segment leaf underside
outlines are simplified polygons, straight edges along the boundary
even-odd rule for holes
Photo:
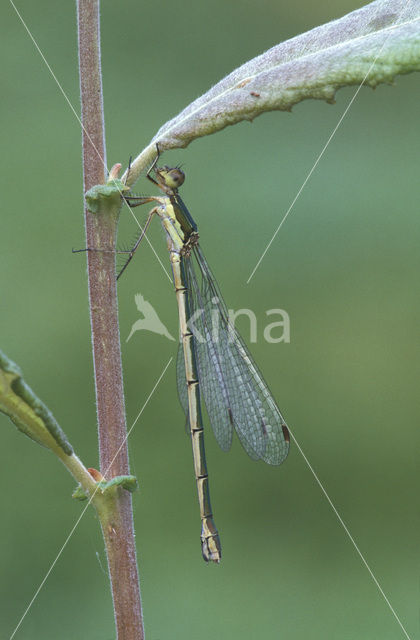
[[[131,165],[127,183],[130,187],[155,154],[155,143],[159,142],[160,150],[185,147],[196,138],[213,133],[243,120],[250,120],[267,111],[276,110],[290,111],[295,104],[306,99],[320,99],[332,103],[338,89],[347,86],[364,84],[373,87],[381,83],[391,83],[396,75],[420,70],[420,0],[377,0],[345,16],[281,43],[238,68],[193,102],[178,115],[161,127],[148,146]]]

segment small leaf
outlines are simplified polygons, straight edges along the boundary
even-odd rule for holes
[[[96,214],[107,211],[111,207],[121,204],[121,196],[124,192],[129,190],[126,186],[120,179],[111,180],[111,181],[104,185],[99,184],[94,186],[86,192],[85,197],[86,203],[89,211]]]
[[[161,128],[148,146],[132,163],[129,174],[124,174],[127,184],[132,185],[155,154],[155,143],[159,142],[160,151],[174,148],[185,147],[196,138],[213,133],[243,120],[250,120],[267,111],[276,110],[290,111],[294,104],[306,99],[323,99],[332,104],[337,89],[347,86],[365,84],[374,87],[381,83],[391,83],[396,75],[420,70],[420,0],[377,0],[343,17],[281,43],[236,69]]]
[[[137,490],[138,486],[137,480],[135,476],[129,475],[125,476],[124,475],[120,476],[116,476],[109,481],[101,481],[99,484],[103,493],[114,487],[120,486],[129,491],[129,492],[133,492]]]
[[[73,455],[73,450],[65,435],[52,414],[46,406],[35,394],[22,378],[22,373],[18,366],[12,361],[0,350],[0,411],[8,415],[14,424],[24,433],[32,439],[42,445],[53,450],[57,450],[57,445],[68,456]]]
[[[93,213],[109,212],[116,207],[119,208],[121,205],[121,197],[123,193],[129,191],[129,189],[122,180],[117,177],[121,168],[121,164],[117,162],[111,169],[109,173],[107,183],[94,186],[86,192],[85,197],[88,209]]]
[[[78,484],[76,488],[74,490],[71,497],[77,500],[82,501],[86,500],[88,497],[87,495],[80,484]]]
[[[137,480],[135,476],[128,475],[126,476],[117,476],[108,481],[102,480],[98,482],[97,481],[98,491],[100,490],[103,495],[113,489],[115,490],[118,486],[120,486],[130,492],[133,492],[137,490],[138,486]],[[82,501],[87,499],[87,495],[79,483],[72,494],[72,498]],[[90,469],[89,472],[93,475]],[[100,475],[100,472],[95,472]]]

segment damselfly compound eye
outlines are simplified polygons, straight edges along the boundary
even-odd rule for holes
[[[169,171],[166,177],[166,184],[172,188],[177,188],[182,185],[185,179],[185,175],[183,171],[178,168],[174,168]]]

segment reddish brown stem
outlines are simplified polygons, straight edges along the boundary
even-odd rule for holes
[[[115,256],[114,252],[87,251],[90,309],[95,376],[101,473],[108,479],[118,475],[129,475],[129,468],[118,321],[118,315],[115,273]],[[84,191],[105,182],[106,160],[100,58],[99,0],[78,0],[79,69],[82,111]],[[132,513],[131,493],[119,488],[116,501],[101,521],[107,552],[118,640],[143,640],[144,636],[138,575],[136,561]],[[108,216],[93,214],[85,210],[86,240],[87,247],[104,248],[115,248],[117,221],[117,214]]]

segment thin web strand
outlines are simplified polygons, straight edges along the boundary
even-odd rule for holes
[[[245,284],[249,284],[255,273],[280,230],[301,194],[326,150],[348,112],[375,64],[393,31],[391,31],[385,39],[379,51],[350,101],[348,105],[333,130],[306,177],[293,200],[263,252],[247,280]],[[407,2],[397,19],[395,27],[400,24],[400,20],[411,0],[407,0]]]
[[[336,508],[319,478],[302,449],[292,431],[289,428],[290,435],[292,439],[321,490],[352,544],[359,556],[370,575],[373,581],[386,603],[391,612],[398,623],[407,640],[411,640],[411,639],[397,614],[391,604],[389,600],[362,553],[341,516]]]
[[[104,159],[90,137],[81,120],[71,102],[69,98],[55,74],[42,51],[13,1],[14,0],[9,0],[18,17],[47,68],[55,82],[58,88],[83,131],[106,170],[109,174],[109,170],[105,163]],[[146,234],[146,240],[155,256],[170,282],[172,282],[169,274],[159,257],[155,249]],[[126,204],[134,220],[142,232],[142,228],[129,204],[125,201]],[[124,194],[120,191],[121,198]]]

